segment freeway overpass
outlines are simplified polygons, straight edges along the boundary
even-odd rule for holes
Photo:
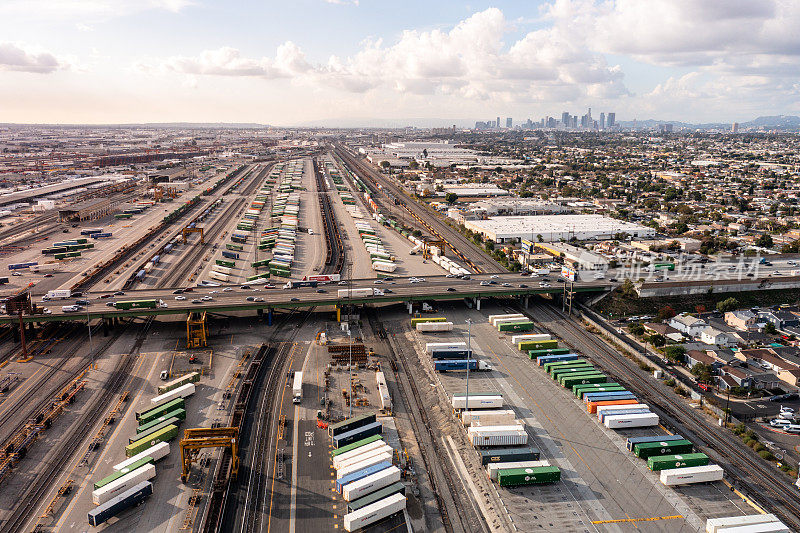
[[[333,284],[293,289],[282,289],[280,285],[268,290],[263,285],[245,286],[193,287],[192,292],[181,294],[186,300],[176,300],[175,288],[130,290],[119,296],[103,297],[114,293],[110,291],[95,291],[84,293],[80,299],[89,301],[89,305],[78,312],[62,312],[62,306],[73,304],[76,299],[41,301],[41,295],[31,295],[37,306],[49,308],[50,314],[24,315],[24,322],[40,322],[147,316],[184,315],[192,311],[205,311],[215,313],[301,308],[317,306],[341,306],[353,304],[410,302],[438,300],[477,299],[491,297],[521,297],[544,294],[562,294],[565,288],[555,274],[549,276],[548,286],[540,286],[541,278],[509,273],[494,275],[488,274],[474,275],[468,280],[429,275],[424,282],[412,283],[409,278],[399,278],[376,285],[374,279],[351,280],[351,289],[377,288],[385,290],[384,296],[338,297],[338,289],[348,289],[346,285]],[[165,306],[152,309],[116,309],[108,304],[115,301],[148,300],[163,300]],[[600,292],[610,290],[615,285],[605,280],[575,282],[573,288],[575,292]],[[0,323],[19,323],[19,316],[0,316]],[[264,301],[248,301],[247,297],[260,298]],[[206,302],[200,299],[205,296],[211,297]]]

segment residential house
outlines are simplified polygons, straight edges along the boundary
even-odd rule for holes
[[[705,327],[708,325],[706,321],[693,316],[687,313],[683,313],[672,318],[667,324],[685,335],[693,338],[697,338]]]
[[[686,352],[685,360],[687,367],[691,369],[694,366],[699,363],[703,363],[709,365],[713,367],[716,362],[714,358],[703,351],[697,350],[691,350]]]
[[[707,325],[702,331],[700,337],[700,339],[703,343],[726,347],[735,346],[738,344],[738,339],[732,334]]]
[[[724,316],[725,323],[731,327],[739,331],[750,331],[756,329],[757,319],[758,318],[756,314],[749,310],[738,310],[734,311],[726,312]]]
[[[675,328],[667,324],[659,323],[644,323],[643,326],[649,334],[659,334],[672,341],[677,342],[683,340],[681,333]]]
[[[723,366],[719,373],[718,386],[721,390],[725,390],[729,388],[738,387],[749,388],[751,385],[751,377],[743,368],[728,366]]]
[[[791,386],[796,387],[800,387],[800,368],[795,367],[790,369],[782,370],[778,372],[778,378],[785,383]]]
[[[776,329],[782,329],[785,327],[796,327],[800,326],[800,317],[793,313],[786,310],[778,309],[780,310],[760,310],[758,313],[758,320],[773,324]]]

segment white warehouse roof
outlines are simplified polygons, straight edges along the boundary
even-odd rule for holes
[[[540,234],[543,242],[568,241],[574,237],[579,240],[600,240],[613,238],[615,234],[623,232],[635,238],[654,237],[656,231],[652,228],[599,215],[590,214],[586,215],[554,215],[508,216],[491,217],[485,220],[475,220],[465,221],[465,226],[473,231],[483,234],[486,238],[498,242],[516,242],[522,239],[527,239],[537,243]]]

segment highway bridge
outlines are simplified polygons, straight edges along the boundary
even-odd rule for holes
[[[521,297],[546,294],[564,294],[564,283],[560,282],[554,273],[547,282],[538,277],[531,277],[508,273],[472,275],[468,280],[443,276],[430,276],[419,282],[412,282],[412,278],[397,278],[377,284],[375,279],[353,279],[349,285],[331,284],[283,290],[283,285],[230,285],[194,287],[190,291],[175,295],[176,288],[129,290],[120,296],[110,291],[84,292],[81,297],[42,302],[42,295],[31,295],[38,308],[46,307],[50,312],[23,316],[24,322],[44,322],[129,317],[172,315],[184,315],[193,311],[217,313],[266,310],[281,308],[306,308],[318,306],[343,306],[352,304],[410,302],[466,299],[474,299],[478,306],[481,298],[496,297]],[[604,280],[594,280],[566,285],[576,293],[609,291],[616,285]],[[150,308],[118,309],[112,306],[115,301],[162,300],[164,305]],[[339,297],[338,290],[366,289],[379,289],[383,294],[368,296]],[[90,304],[75,312],[63,312],[61,307],[74,304],[76,300],[86,300]],[[0,323],[19,323],[19,316],[0,316]]]

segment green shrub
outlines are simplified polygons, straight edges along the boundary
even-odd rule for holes
[[[763,450],[757,453],[765,460],[774,460],[774,455],[768,450]]]

